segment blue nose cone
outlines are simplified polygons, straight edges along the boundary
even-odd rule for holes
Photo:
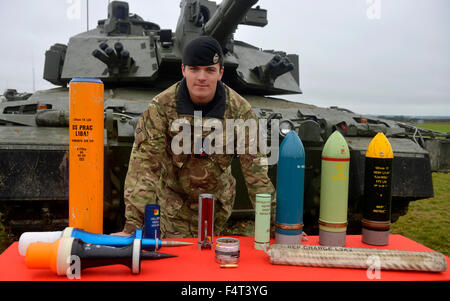
[[[301,237],[303,226],[303,209],[304,187],[305,165],[305,152],[304,147],[299,137],[294,131],[290,131],[284,139],[281,144],[279,152],[279,157],[277,169],[277,185],[276,220],[275,231],[276,235],[276,243],[301,243]]]

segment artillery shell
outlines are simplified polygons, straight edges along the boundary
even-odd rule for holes
[[[373,245],[387,245],[389,240],[389,230],[391,222],[392,175],[393,151],[388,140],[384,134],[380,132],[371,141],[366,151],[365,166],[364,197],[363,202],[362,237],[362,242]]]
[[[325,144],[322,154],[321,187],[320,198],[319,241],[321,245],[334,246],[345,246],[347,223],[348,195],[349,171],[350,155],[347,143],[345,139],[339,131],[335,131],[328,139]]]
[[[279,158],[277,170],[277,196],[275,234],[275,239],[276,243],[301,243],[302,232],[303,228],[303,209],[304,187],[305,161],[305,151],[302,143],[295,131],[290,131],[282,141],[279,152]]]

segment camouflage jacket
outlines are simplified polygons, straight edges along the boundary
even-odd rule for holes
[[[179,211],[190,210],[192,227],[196,229],[198,204],[198,196],[202,193],[213,193],[216,200],[216,209],[215,222],[218,227],[223,226],[230,215],[233,206],[235,194],[235,180],[231,174],[231,164],[237,145],[243,145],[245,149],[239,151],[239,159],[251,202],[254,207],[255,193],[271,193],[274,200],[274,188],[267,174],[268,168],[264,163],[265,157],[259,152],[251,151],[249,145],[258,142],[249,140],[249,131],[245,131],[245,143],[236,140],[240,137],[234,128],[234,135],[225,135],[226,120],[247,120],[254,119],[257,127],[257,119],[249,103],[237,93],[230,88],[224,85],[226,94],[226,107],[223,120],[212,118],[203,117],[200,123],[196,122],[195,117],[190,115],[179,115],[177,111],[177,99],[179,82],[172,86],[155,97],[143,113],[136,127],[135,134],[135,139],[130,158],[124,193],[126,223],[123,231],[130,233],[142,226],[145,206],[151,203],[159,203],[161,207],[161,220],[174,218],[180,215]],[[201,133],[202,138],[207,137],[222,124],[223,136],[216,136],[214,147],[220,147],[221,138],[223,138],[223,152],[210,153],[205,159],[195,155],[194,140],[190,146],[183,141],[174,142],[182,131],[190,128],[189,139],[199,124],[203,127]],[[174,151],[173,144],[183,148],[184,152]],[[229,152],[229,146],[234,147],[234,154]],[[207,127],[208,122],[214,126]]]

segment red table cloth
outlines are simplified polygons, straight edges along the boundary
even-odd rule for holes
[[[90,268],[81,271],[81,279],[69,279],[64,276],[58,276],[49,270],[35,270],[27,269],[24,258],[18,254],[18,242],[14,243],[0,255],[0,281],[118,281],[374,281],[378,280],[385,281],[431,281],[450,280],[450,274],[448,270],[440,273],[380,270],[380,279],[369,279],[366,269],[329,268],[294,266],[272,265],[267,254],[263,251],[255,250],[253,237],[234,237],[240,240],[240,260],[238,268],[221,268],[219,264],[215,262],[215,250],[197,250],[196,238],[180,239],[184,241],[195,242],[193,246],[173,247],[165,247],[159,251],[179,256],[174,258],[152,261],[142,261],[140,274],[134,275],[127,266],[118,265]],[[346,247],[365,248],[373,248],[416,251],[434,251],[401,235],[390,235],[389,245],[381,247],[372,246],[362,243],[360,235],[347,235],[347,242]],[[302,244],[318,245],[318,236],[309,236],[307,241]],[[450,259],[446,257],[448,266]]]

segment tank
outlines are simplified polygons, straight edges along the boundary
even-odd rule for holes
[[[266,51],[242,41],[234,40],[234,33],[239,25],[263,27],[268,23],[267,11],[255,5],[258,0],[223,0],[219,5],[209,0],[181,0],[178,23],[175,30],[165,29],[130,12],[128,2],[112,1],[107,7],[107,19],[99,20],[96,28],[71,37],[67,44],[55,44],[45,52],[44,79],[59,87],[30,94],[8,90],[0,102],[0,210],[3,224],[15,233],[36,230],[59,230],[67,226],[68,202],[69,96],[67,85],[73,77],[91,77],[101,79],[105,86],[104,116],[105,120],[104,229],[106,233],[121,230],[124,222],[123,187],[134,137],[134,128],[139,117],[154,96],[182,78],[180,65],[184,46],[195,37],[206,35],[216,38],[223,47],[225,72],[222,80],[248,100],[257,116],[267,120],[278,119],[280,123],[280,143],[289,130],[294,130],[302,140],[306,153],[304,216],[305,231],[310,234],[318,234],[321,153],[325,142],[334,130],[340,131],[347,141],[350,150],[349,233],[360,233],[361,225],[365,151],[374,134],[381,131],[388,137],[395,153],[392,196],[393,200],[392,216],[393,220],[406,213],[409,201],[433,197],[433,189],[429,154],[417,136],[417,129],[393,121],[364,116],[337,107],[325,108],[279,99],[273,95],[301,94],[300,81],[299,56],[281,51]],[[237,180],[237,192],[232,219],[253,218],[254,212],[248,197],[238,159],[233,160],[232,171]],[[276,186],[276,164],[269,168],[269,175]]]

